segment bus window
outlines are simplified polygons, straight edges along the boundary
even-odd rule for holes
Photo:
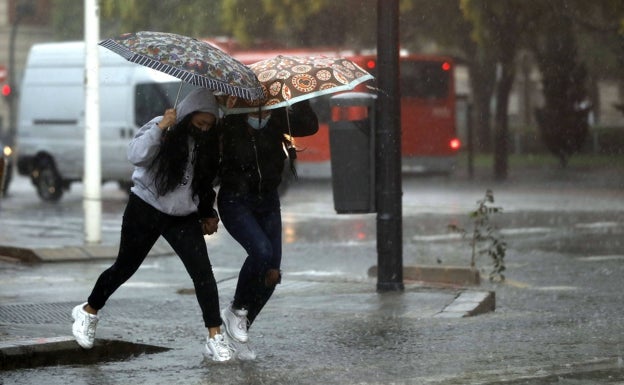
[[[442,62],[422,61],[409,61],[403,60],[401,63],[401,95],[404,97],[409,97],[425,99],[443,99],[448,97],[450,77],[450,71],[444,69]]]

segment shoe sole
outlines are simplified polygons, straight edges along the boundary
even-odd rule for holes
[[[229,337],[235,341],[240,343],[244,343],[248,342],[248,337],[246,336],[244,340],[236,337],[233,334],[230,330],[228,326],[228,322],[224,321],[223,323],[225,330]],[[221,310],[221,316],[222,320],[226,320],[225,313],[230,310],[226,309]]]

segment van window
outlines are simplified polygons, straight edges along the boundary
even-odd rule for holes
[[[186,95],[196,87],[188,84],[183,84],[181,91],[180,88],[181,82],[170,82],[166,83],[149,83],[137,84],[135,88],[135,124],[140,127],[157,116],[161,116],[167,108],[173,108],[180,89],[180,94],[178,98],[178,102],[183,99]]]

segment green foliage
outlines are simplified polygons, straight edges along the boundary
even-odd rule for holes
[[[208,1],[200,0],[161,0],[157,1],[141,0],[100,0],[102,18],[106,20],[119,20],[119,29],[118,33],[145,30],[159,31],[177,33],[195,37],[203,37],[212,36],[220,32],[219,25],[220,19],[219,8],[221,1],[217,0]]]
[[[221,13],[223,32],[234,37],[244,46],[249,46],[258,40],[269,40],[280,43],[285,46],[304,46],[317,45],[340,46],[347,44],[358,46],[367,43],[369,48],[376,41],[370,38],[375,36],[375,9],[376,0],[344,0],[340,1],[320,0],[309,0],[304,2],[297,0],[222,0]]]
[[[469,60],[471,55],[468,51],[473,51],[476,44],[470,37],[472,27],[462,13],[458,0],[440,0],[436,1],[426,0],[402,0],[401,5],[401,13],[400,17],[401,27],[401,39],[403,47],[416,51],[422,51],[432,40],[446,52],[450,52]]]
[[[208,2],[203,0],[161,0],[157,1],[143,0],[100,0],[100,12],[101,37],[105,38],[132,31],[149,30],[178,33],[196,37],[214,36],[220,33],[220,16],[219,7],[222,0],[213,0]],[[84,35],[84,6],[83,1],[73,0],[53,0],[52,7],[52,21],[55,33],[55,37],[59,40],[81,40]]]
[[[493,261],[492,270],[489,274],[490,281],[495,282],[499,282],[504,281],[505,277],[503,273],[505,269],[504,259],[506,252],[506,243],[498,230],[490,221],[491,216],[502,212],[502,207],[493,206],[494,200],[494,196],[492,191],[488,188],[483,199],[477,201],[477,209],[468,215],[472,222],[472,231],[470,235],[465,229],[454,224],[448,225],[449,231],[460,233],[465,238],[470,236],[471,256],[471,267],[475,268],[477,255],[489,255]]]
[[[59,40],[80,40],[84,38],[84,1],[66,0],[52,0],[51,8],[52,12],[51,19],[52,21],[55,38]]]

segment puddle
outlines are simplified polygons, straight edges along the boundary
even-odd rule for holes
[[[58,337],[54,338],[35,338],[11,342],[7,340],[0,345],[0,371],[47,366],[68,365],[87,365],[107,361],[113,361],[124,360],[144,354],[160,353],[171,349],[162,347],[116,340],[96,340],[94,347],[88,350],[81,348],[72,337]]]

